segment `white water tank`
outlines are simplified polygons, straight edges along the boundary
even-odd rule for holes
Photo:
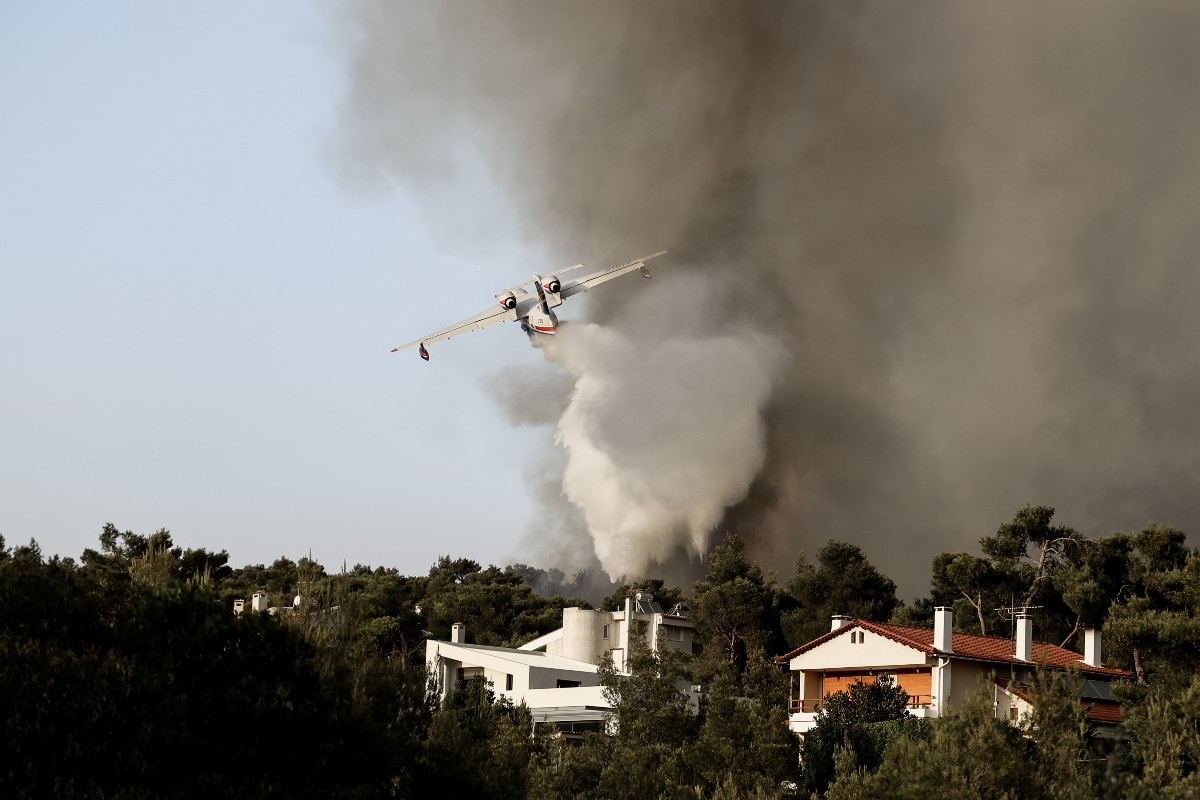
[[[603,624],[610,615],[606,612],[599,612],[588,609],[573,607],[563,609],[563,624],[562,655],[566,658],[593,664],[598,662],[602,647],[601,640]]]

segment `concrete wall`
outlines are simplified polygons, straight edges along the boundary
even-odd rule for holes
[[[965,698],[981,690],[990,697],[994,694],[994,684],[989,676],[994,672],[996,677],[1005,679],[1015,676],[1018,681],[1032,681],[1034,668],[1017,665],[1013,671],[999,665],[979,663],[954,658],[951,665],[951,707],[956,711],[961,709]]]
[[[592,672],[557,668],[549,666],[531,666],[514,662],[510,663],[495,659],[489,659],[492,663],[483,665],[450,657],[439,649],[435,651],[431,649],[427,657],[427,667],[436,674],[443,693],[452,691],[457,682],[458,670],[463,668],[480,670],[484,678],[490,682],[497,696],[506,696],[517,702],[530,691],[552,689],[557,689],[559,680],[579,682],[582,687],[595,687],[600,685],[599,674]],[[507,689],[508,675],[512,675],[512,690]]]
[[[626,617],[627,608],[614,612],[608,612],[577,608],[564,608],[561,640],[546,642],[544,653],[598,665],[606,653],[610,653],[617,671],[624,671],[631,627]],[[644,626],[646,641],[651,647],[690,653],[693,646],[694,630],[686,620],[668,617],[662,614],[634,614],[634,620],[638,627]]]
[[[557,687],[558,680],[577,681],[583,686],[598,686],[600,682],[599,674],[539,667],[530,671],[528,689],[552,689]]]
[[[657,641],[661,648],[667,650],[691,653],[694,636],[694,630],[689,626],[682,625],[675,621],[667,619],[662,621],[658,627],[659,635]]]
[[[525,692],[522,698],[531,709],[540,708],[560,708],[578,706],[608,707],[608,703],[603,694],[603,687],[597,685],[563,689],[553,688],[535,689]]]

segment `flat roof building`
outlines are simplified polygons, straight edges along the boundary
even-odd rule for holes
[[[426,644],[426,663],[431,675],[435,676],[438,694],[443,700],[460,681],[481,678],[488,681],[496,695],[527,705],[537,726],[551,726],[567,735],[600,729],[611,707],[604,695],[598,670],[604,655],[610,655],[618,672],[625,672],[632,637],[642,637],[654,653],[667,648],[691,653],[694,629],[683,614],[666,614],[650,595],[640,593],[627,599],[623,610],[610,612],[573,607],[563,609],[563,626],[514,649],[466,643],[466,626],[459,622],[452,626],[450,641],[429,640]]]

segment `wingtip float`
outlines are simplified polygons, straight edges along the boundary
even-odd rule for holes
[[[539,335],[555,335],[560,321],[552,310],[565,299],[637,269],[644,278],[652,278],[645,262],[672,251],[662,250],[621,265],[603,269],[581,277],[566,277],[569,273],[584,267],[582,263],[548,276],[534,275],[531,280],[497,293],[498,304],[466,320],[392,349],[396,352],[416,346],[420,357],[427,362],[430,357],[424,342],[445,339],[498,322],[513,320],[520,321],[522,330],[532,339]]]

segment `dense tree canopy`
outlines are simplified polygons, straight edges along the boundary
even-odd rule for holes
[[[725,666],[730,666],[740,675],[752,653],[765,651],[779,644],[772,621],[775,599],[774,586],[767,585],[760,568],[746,559],[744,542],[738,535],[730,533],[708,558],[708,572],[705,579],[695,584],[691,611],[706,660],[701,669],[706,675],[712,675]]]
[[[369,795],[389,790],[392,774],[394,730],[369,725],[377,710],[366,705],[372,693],[339,676],[307,639],[267,615],[247,615],[237,620],[208,588],[183,581],[165,588],[141,583],[94,559],[84,568],[22,554],[0,560],[0,692],[6,797],[152,797],[241,796],[256,797]],[[416,678],[410,673],[384,670],[374,675],[374,684],[385,683],[384,702],[392,707]],[[418,709],[425,703],[422,675],[419,692],[408,696]]]
[[[869,561],[861,548],[848,543],[830,540],[817,551],[817,565],[810,565],[803,553],[798,557],[796,573],[787,584],[782,617],[783,630],[788,643],[801,644],[828,631],[830,617],[836,613],[873,621],[887,621],[892,613],[900,606],[894,582],[882,574]]]
[[[893,584],[855,545],[830,540],[782,585],[747,558],[743,540],[731,532],[709,556],[705,578],[691,587],[671,587],[652,575],[615,588],[601,605],[616,610],[633,591],[649,592],[668,609],[683,602],[698,633],[695,652],[657,654],[638,644],[629,655],[633,675],[600,670],[614,712],[607,730],[575,743],[535,729],[529,712],[502,699],[485,683],[464,680],[442,704],[429,691],[422,650],[427,637],[447,638],[452,622],[465,622],[469,642],[514,646],[560,626],[562,607],[588,605],[562,591],[603,583],[521,565],[503,569],[444,556],[423,576],[363,565],[331,572],[307,557],[231,569],[227,553],[178,546],[166,528],[143,535],[104,525],[97,546],[74,559],[44,556],[36,542],[0,550],[0,794],[5,797],[238,797],[761,798],[823,793],[830,798],[889,797],[1194,797],[1200,784],[1200,557],[1178,529],[1158,525],[1091,538],[1055,522],[1053,508],[1030,505],[980,541],[979,552],[933,554],[930,596],[900,603]],[[1085,625],[1103,625],[1106,661],[1133,670],[1134,680],[1115,689],[1128,708],[1126,743],[1114,751],[1098,748],[1080,701],[1078,677],[1046,673],[1031,688],[1036,713],[1019,729],[993,718],[989,695],[970,700],[961,713],[931,722],[908,717],[902,692],[885,679],[828,698],[815,729],[800,740],[787,729],[788,677],[773,656],[827,632],[831,613],[927,625],[933,604],[954,603],[958,629],[1006,634],[1003,606],[1033,605],[1040,637],[1072,643]],[[232,599],[267,589],[275,606],[301,596],[295,613],[277,616],[232,613]]]
[[[818,715],[815,728],[804,736],[801,756],[803,785],[810,792],[823,793],[835,775],[835,749],[845,746],[853,750],[858,764],[873,769],[879,766],[887,743],[898,737],[928,737],[928,731],[921,721],[912,718],[907,709],[908,695],[887,675],[870,684],[855,683],[846,691],[836,692],[826,698]]]

